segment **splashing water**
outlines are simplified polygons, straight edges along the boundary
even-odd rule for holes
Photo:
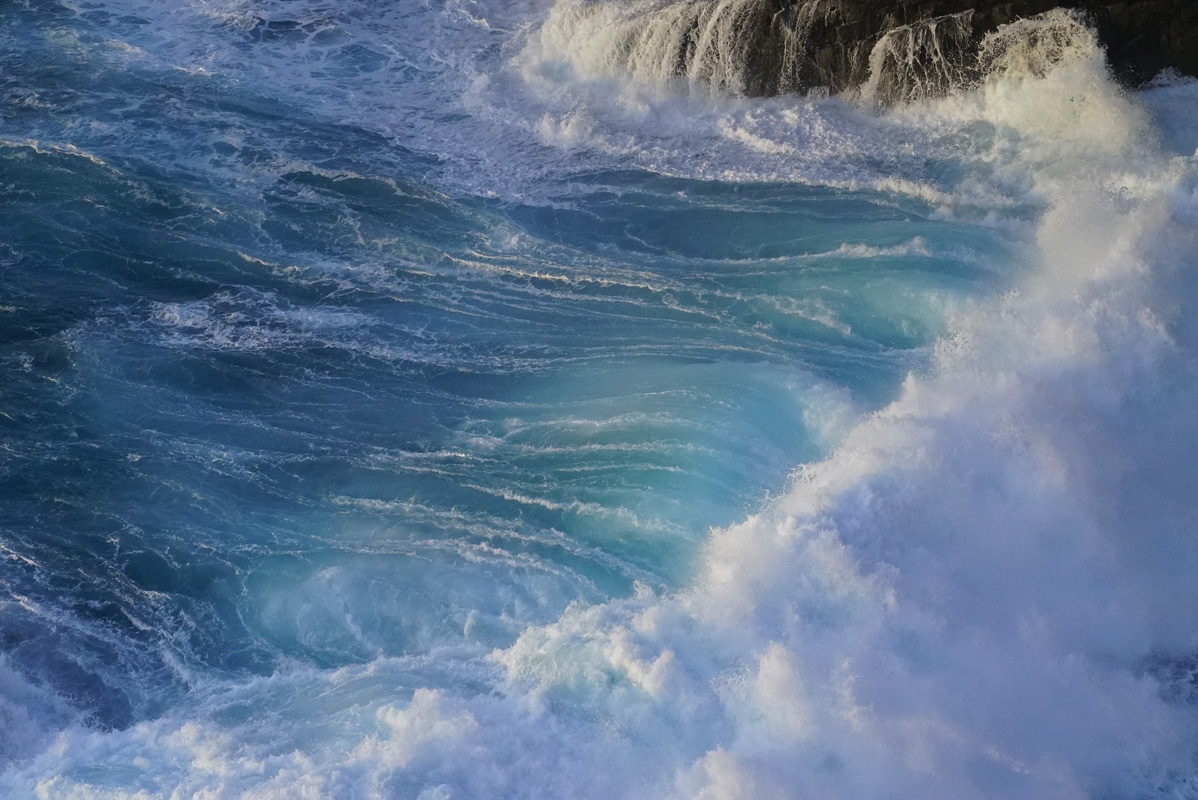
[[[972,36],[971,11],[931,19],[896,28],[883,34],[870,53],[870,77],[860,90],[861,96],[873,100],[904,103],[943,95],[965,86],[967,79],[967,64]]]
[[[1194,253],[1198,252],[1198,84],[1174,77],[1132,96],[1112,84],[1093,34],[1065,11],[1011,25],[982,42],[979,74],[959,90],[871,112],[842,99],[751,98],[725,34],[755,18],[752,4],[456,3],[335,9],[308,2],[111,3],[4,7],[2,287],[0,606],[0,786],[8,797],[1194,797],[1193,671],[1198,645],[1194,479],[1198,369]],[[668,55],[693,38],[717,84],[738,96],[692,93]]]
[[[540,29],[538,45],[551,58],[565,60],[580,77],[594,79],[630,78],[665,90],[680,83],[694,90],[749,96],[769,95],[803,89],[804,40],[817,4],[806,4],[780,11],[767,0],[701,0],[697,2],[645,2],[632,3],[575,1],[555,4]]]

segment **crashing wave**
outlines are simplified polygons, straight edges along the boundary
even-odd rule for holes
[[[826,94],[828,90],[849,91],[874,103],[896,104],[943,96],[972,86],[989,74],[1018,71],[1041,78],[1057,64],[1100,50],[1097,35],[1080,12],[1056,9],[1032,18],[1018,20],[981,35],[973,10],[917,20],[850,43],[829,33],[843,26],[843,9],[831,0],[784,2],[780,0],[558,0],[536,39],[544,62],[568,66],[574,77],[593,80],[626,79],[663,89],[675,88],[750,97],[790,93]]]
[[[654,86],[686,85],[735,95],[758,96],[801,91],[810,83],[805,73],[805,33],[818,7],[818,1],[780,9],[770,0],[699,0],[695,2],[587,2],[583,0],[566,0],[556,4],[542,28],[540,38],[544,51],[568,62],[576,73],[585,78],[628,78]]]

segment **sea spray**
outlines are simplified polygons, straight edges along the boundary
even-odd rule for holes
[[[822,0],[776,6],[763,0],[705,0],[701,2],[608,2],[589,0],[564,0],[555,4],[531,43],[541,70],[550,71],[567,65],[578,80],[630,80],[659,89],[684,87],[691,92],[755,96],[792,92],[825,94],[817,53],[809,39],[812,26],[829,12]],[[898,104],[959,92],[1000,71],[1024,71],[1041,78],[1059,61],[1097,51],[1097,36],[1080,11],[1056,9],[1029,19],[1020,19],[978,38],[973,26],[973,10],[919,20],[882,31],[870,45],[863,83],[840,88],[871,103]]]
[[[965,87],[970,73],[972,40],[971,11],[916,22],[890,30],[883,34],[871,50],[868,81],[858,90],[862,97],[879,102],[900,103],[940,96]]]
[[[64,245],[42,263],[13,229],[2,262],[12,282],[23,258],[71,286],[66,324],[5,354],[10,407],[27,422],[5,444],[19,468],[51,486],[42,506],[8,501],[27,526],[5,533],[6,715],[21,730],[0,783],[8,796],[417,797],[1076,797],[1190,792],[1194,714],[1187,697],[1195,643],[1193,453],[1196,176],[1192,155],[1157,148],[1148,114],[1111,84],[1092,38],[1031,68],[996,69],[974,89],[872,115],[842,101],[682,99],[670,87],[636,96],[528,67],[526,40],[512,35],[484,81],[469,66],[401,91],[403,115],[347,31],[385,50],[351,19],[327,14],[316,28],[225,24],[174,40],[190,9],[134,5],[133,39],[232,73],[239,57],[266,71],[303,54],[308,74],[280,73],[272,88],[317,82],[301,126],[259,95],[228,97],[194,72],[163,70],[168,102],[128,126],[108,104],[124,73],[108,73],[93,126],[62,125],[27,90],[6,128],[40,133],[4,141],[6,174],[41,206],[18,206],[23,226]],[[719,502],[786,455],[797,468],[788,489],[710,532],[691,566],[683,544],[735,504]],[[27,337],[62,319],[52,286],[20,284],[9,304]],[[1196,89],[1180,83],[1154,113],[1179,120]],[[395,24],[411,73],[448,63],[418,50]],[[95,291],[132,287],[86,318]],[[454,35],[498,40],[474,16]],[[144,170],[125,147],[171,157]],[[450,114],[432,86],[467,97]],[[139,700],[122,709],[88,703],[124,694]],[[185,100],[196,95],[206,112],[190,127]],[[556,118],[582,121],[555,141]],[[270,23],[303,15],[278,3]],[[161,236],[137,249],[138,224]]]
[[[1039,268],[1018,291],[960,314],[938,346],[932,372],[908,379],[902,398],[861,425],[828,461],[801,469],[789,494],[749,521],[714,534],[697,584],[677,597],[607,612],[577,611],[548,629],[527,632],[514,648],[497,656],[517,682],[552,705],[606,674],[620,703],[603,706],[618,729],[643,730],[657,707],[675,709],[677,732],[708,731],[707,752],[675,778],[679,796],[962,797],[1068,797],[1178,790],[1173,778],[1192,771],[1193,711],[1168,700],[1177,690],[1158,681],[1156,663],[1189,663],[1198,639],[1193,575],[1198,548],[1188,524],[1198,509],[1183,476],[1193,458],[1196,341],[1185,311],[1194,305],[1193,160],[1156,152],[1142,113],[1107,82],[1100,53],[1073,16],[1061,12],[998,34],[988,43],[994,69],[974,92],[904,113],[987,119],[1020,136],[1021,168],[1050,206],[1038,229]]]
[[[695,90],[755,96],[806,89],[801,73],[805,65],[804,39],[816,2],[779,12],[768,0],[701,0],[697,2],[647,2],[621,3],[574,0],[555,4],[536,37],[546,58],[563,59],[583,79],[631,78],[661,88],[683,85]]]

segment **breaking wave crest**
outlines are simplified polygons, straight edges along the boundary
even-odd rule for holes
[[[628,78],[661,88],[679,86],[746,96],[773,94],[799,90],[803,25],[793,19],[797,13],[781,13],[767,0],[700,0],[696,2],[662,2],[656,0],[628,3],[567,0],[555,4],[540,31],[539,43],[548,56],[565,59],[584,78]]]
[[[885,119],[966,146],[941,183],[955,192],[989,180],[1036,207],[990,209],[978,222],[1026,238],[1010,291],[961,304],[893,401],[845,429],[826,458],[797,467],[785,491],[736,524],[710,531],[689,581],[674,589],[637,584],[630,597],[572,604],[554,620],[528,625],[482,656],[456,640],[399,655],[377,653],[326,669],[298,659],[267,674],[189,673],[176,706],[118,729],[88,726],[49,693],[0,668],[0,718],[21,730],[0,786],[11,797],[379,797],[970,798],[1195,797],[1197,714],[1191,697],[1198,654],[1198,500],[1192,485],[1198,454],[1198,277],[1198,155],[1161,145],[1145,98],[1129,97],[1112,84],[1092,34],[1062,11],[1001,30],[982,44],[985,78],[945,97],[917,92]],[[663,85],[694,78],[741,95],[757,92],[737,58],[737,26],[773,24],[753,1],[617,5],[559,0],[536,36],[542,50],[588,78],[631,75]],[[156,304],[148,328],[161,340],[250,355],[278,340],[342,343],[357,318],[299,315],[268,297],[226,294],[187,304]],[[825,255],[854,260],[930,251],[924,240],[906,235],[887,247],[842,244]],[[1198,97],[1198,86],[1167,86],[1154,115],[1183,114]],[[889,42],[877,69],[904,69],[905,58],[930,46],[914,32],[907,43]],[[334,564],[311,574],[311,593],[341,580]],[[369,599],[389,578],[363,567]],[[499,585],[486,540],[476,556]],[[469,614],[427,624],[487,625]],[[282,597],[271,609],[281,615],[301,603]],[[690,66],[681,71],[678,53],[693,45]],[[332,615],[343,598],[330,589]]]
[[[585,79],[630,80],[657,88],[753,96],[800,92],[826,95],[828,89],[818,77],[817,54],[809,41],[811,27],[826,11],[818,0],[781,7],[766,0],[731,0],[610,2],[606,0],[558,0],[533,40],[537,58],[545,64],[568,65],[574,76]],[[847,93],[871,102],[908,103],[964,90],[982,81],[1021,74],[1043,77],[1060,63],[1102,55],[1096,35],[1079,10],[1055,9],[1038,16],[1005,25],[975,41],[970,11],[922,20],[885,31],[871,47],[864,82]]]

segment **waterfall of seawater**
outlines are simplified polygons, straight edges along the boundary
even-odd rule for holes
[[[579,0],[555,5],[539,33],[545,49],[564,54],[583,77],[628,78],[659,87],[682,84],[696,89],[747,96],[767,95],[798,90],[802,84],[804,29],[816,2],[780,12],[767,0],[699,0],[695,2],[590,2]]]
[[[965,86],[972,54],[970,50],[972,36],[971,11],[927,20],[894,29],[883,34],[871,51],[869,62],[869,79],[859,91],[864,98],[885,102],[907,102],[941,96]]]

